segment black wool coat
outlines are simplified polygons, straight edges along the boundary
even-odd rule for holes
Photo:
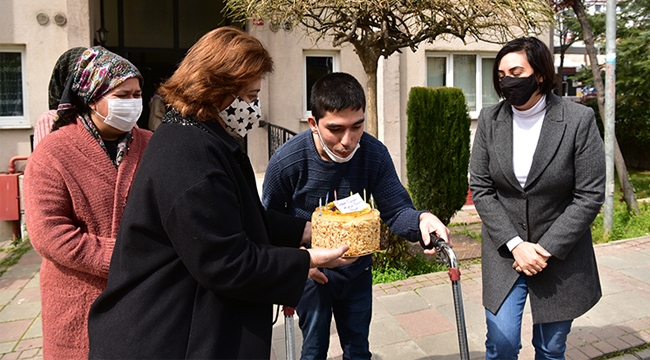
[[[474,202],[483,224],[482,247],[483,305],[493,313],[497,312],[519,275],[512,267],[514,259],[505,243],[518,235],[525,241],[538,243],[552,255],[543,271],[527,279],[533,323],[547,323],[574,319],[589,310],[602,296],[590,229],[590,225],[598,213],[604,200],[605,182],[605,160],[603,143],[597,128],[593,112],[590,108],[547,94],[546,113],[528,177],[524,188],[519,183],[513,171],[513,116],[511,106],[505,102],[483,109],[479,117],[470,163],[470,186]]]
[[[155,133],[144,154],[130,193],[117,239],[110,267],[107,287],[93,304],[89,316],[90,359],[269,359],[272,330],[272,304],[296,306],[301,296],[308,274],[310,258],[306,251],[297,249],[304,221],[293,222],[276,219],[268,220],[257,193],[253,170],[245,153],[217,122],[197,123],[182,117],[172,109]],[[269,223],[277,227],[274,233],[285,235],[274,244],[294,247],[271,246]]]

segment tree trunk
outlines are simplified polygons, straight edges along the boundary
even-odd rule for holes
[[[375,70],[370,72],[366,71],[367,88],[366,99],[366,109],[367,132],[373,136],[377,138],[378,136],[378,121],[377,98],[377,66],[375,66]]]
[[[583,0],[575,0],[572,7],[581,25],[585,44],[591,65],[592,73],[597,94],[598,105],[601,121],[604,125],[605,120],[604,99],[605,89],[596,54],[593,35],[584,10]],[[637,214],[640,214],[637,201],[631,184],[629,178],[625,162],[616,138],[614,135],[614,149],[615,165],[620,183],[622,188],[624,199],[627,205],[628,211],[632,211]]]
[[[558,96],[564,96],[564,92],[563,81],[564,78],[563,73],[563,66],[565,55],[565,51],[566,51],[562,44],[560,46],[560,62],[557,70],[558,74],[557,92]]]
[[[378,120],[377,97],[377,77],[378,61],[380,57],[380,52],[373,48],[362,43],[353,43],[356,52],[361,62],[366,74],[367,89],[366,92],[366,113],[365,111],[367,126],[367,132],[376,138],[378,137]]]

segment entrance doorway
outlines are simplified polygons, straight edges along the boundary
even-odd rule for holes
[[[96,43],[130,60],[141,72],[145,80],[143,91],[144,108],[137,126],[148,129],[149,109],[148,104],[155,91],[155,87],[163,80],[171,76],[190,47],[204,34],[220,26],[244,26],[233,22],[222,14],[224,0],[140,0],[136,1],[116,0],[100,0],[101,23],[107,32],[104,44]]]

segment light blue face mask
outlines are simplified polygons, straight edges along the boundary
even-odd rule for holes
[[[323,141],[317,125],[316,127],[319,139],[322,147],[325,151],[329,158],[333,161],[337,163],[344,163],[350,161],[356,152],[360,147],[360,144],[358,143],[354,150],[346,157],[341,157],[337,155],[325,145]]]

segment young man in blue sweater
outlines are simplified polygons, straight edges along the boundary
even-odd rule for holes
[[[365,97],[363,88],[353,76],[345,73],[333,73],[320,78],[312,87],[311,100],[312,116],[308,120],[311,129],[295,136],[277,150],[269,162],[263,185],[263,203],[265,207],[306,220],[305,234],[310,234],[311,213],[327,198],[332,199],[335,191],[342,198],[351,193],[372,194],[382,219],[394,233],[413,242],[422,239],[428,245],[432,231],[447,240],[450,232],[438,218],[429,212],[416,210],[407,192],[399,180],[387,148],[377,139],[364,132],[365,118]],[[372,309],[372,255],[358,257],[354,263],[333,269],[312,269],[297,310],[303,337],[301,359],[326,359],[328,351],[331,319],[333,314],[345,359],[367,359],[371,357],[368,340]],[[436,250],[424,250],[428,254],[433,254]]]

